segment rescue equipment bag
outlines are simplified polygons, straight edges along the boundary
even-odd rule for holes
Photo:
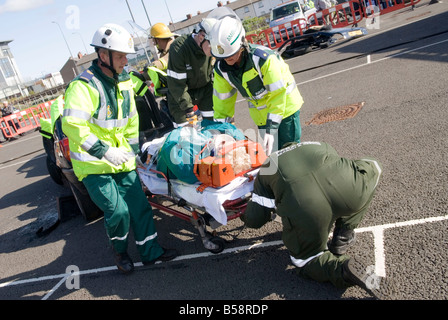
[[[261,166],[267,158],[262,146],[258,143],[248,140],[242,140],[238,141],[224,143],[221,149],[213,156],[201,157],[202,150],[196,157],[194,167],[194,173],[198,179],[202,184],[197,191],[202,191],[207,187],[221,187],[229,183],[237,177],[242,176],[253,169]]]

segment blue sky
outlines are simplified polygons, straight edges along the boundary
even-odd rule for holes
[[[216,7],[217,0],[142,0],[124,0],[81,0],[77,1],[57,0],[0,0],[0,41],[14,40],[9,44],[21,74],[25,81],[40,77],[51,72],[58,72],[70,56],[70,51],[75,57],[79,51],[83,53],[87,50],[89,54],[94,50],[89,44],[95,31],[102,25],[109,22],[120,24],[130,30],[129,21],[133,20],[127,4],[128,3],[136,23],[145,29],[154,24],[160,22],[168,24],[171,15],[173,21],[177,22],[185,19],[188,12],[195,16],[198,11],[206,12]],[[68,44],[65,43],[61,29]],[[143,4],[146,8],[147,16],[144,9]]]

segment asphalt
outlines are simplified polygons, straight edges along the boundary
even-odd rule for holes
[[[369,31],[367,36],[288,60],[289,64],[305,102],[301,111],[302,141],[327,141],[343,156],[353,158],[372,156],[382,163],[384,170],[372,205],[358,229],[356,243],[348,253],[362,259],[395,284],[397,290],[393,300],[448,300],[447,268],[448,190],[447,132],[448,72],[448,3],[429,5],[424,2],[414,10],[406,9],[381,17],[379,29]],[[0,300],[156,300],[150,307],[161,307],[166,315],[176,317],[186,305],[219,307],[222,315],[225,304],[251,305],[267,303],[273,316],[284,307],[318,309],[322,304],[310,303],[310,300],[350,301],[360,303],[371,298],[364,290],[355,287],[344,290],[298,277],[281,242],[281,224],[274,221],[257,230],[243,228],[238,218],[216,231],[228,241],[223,253],[216,255],[204,250],[195,229],[190,223],[155,210],[155,219],[161,244],[179,249],[180,255],[175,261],[142,268],[134,245],[130,244],[130,254],[137,264],[135,273],[129,276],[119,275],[115,268],[101,219],[87,224],[79,215],[63,223],[47,235],[39,236],[37,231],[53,222],[57,212],[56,198],[70,194],[67,189],[53,183],[46,172],[44,152],[38,132],[33,132],[13,142],[3,143],[0,152],[1,197],[0,206]],[[306,125],[319,111],[364,102],[362,109],[353,118],[316,125]],[[236,106],[236,125],[248,133],[256,132],[247,111],[247,104],[240,100]],[[67,282],[67,273],[74,268],[81,270],[79,287],[75,281]]]

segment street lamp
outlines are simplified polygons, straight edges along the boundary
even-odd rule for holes
[[[87,55],[88,53],[88,51],[84,41],[81,34],[78,32],[74,32],[71,34],[78,34],[80,37],[85,49],[86,53]]]
[[[58,23],[54,21],[51,22],[57,24],[60,30],[64,40],[66,44],[70,54],[70,57],[73,58],[73,55],[71,51],[67,41],[62,30],[62,29]]]
[[[126,0],[126,3],[131,16],[134,23],[135,23],[135,20],[133,14],[129,5],[128,1]]]
[[[172,23],[174,23],[174,22],[171,15],[170,11],[167,4],[166,0],[165,0],[165,4],[170,17]]]
[[[150,27],[151,27],[151,23],[147,12],[146,9],[146,7],[143,1],[144,0],[141,0],[141,2],[144,8],[144,10],[146,14]]]

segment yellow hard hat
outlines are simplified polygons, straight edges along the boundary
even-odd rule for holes
[[[156,24],[152,26],[150,31],[151,37],[156,38],[162,38],[160,39],[166,38],[170,38],[174,36],[175,36],[170,30],[164,23],[156,23]]]

